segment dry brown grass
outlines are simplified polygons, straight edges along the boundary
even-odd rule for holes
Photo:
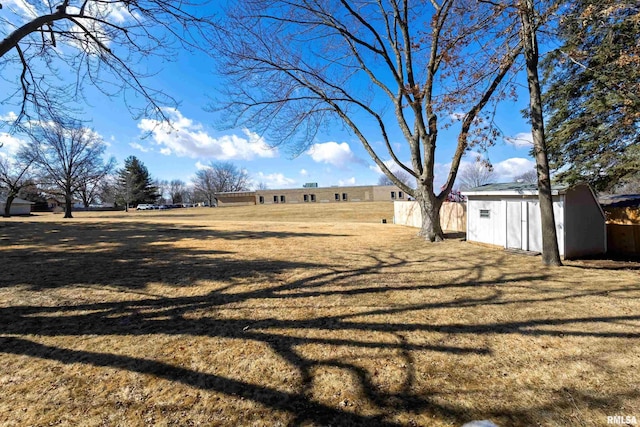
[[[328,210],[326,205],[307,212],[302,206],[175,210],[170,212],[80,213],[70,222],[51,214],[0,221],[0,425],[39,425],[395,425],[456,426],[473,419],[490,419],[502,426],[606,426],[606,415],[634,415],[640,419],[640,270],[633,264],[575,261],[562,268],[541,268],[540,259],[483,248],[455,239],[428,245],[415,236],[415,229],[377,223],[391,212],[389,204],[352,204],[353,213]]]

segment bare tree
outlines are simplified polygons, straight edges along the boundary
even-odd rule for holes
[[[109,174],[102,179],[99,184],[96,195],[100,203],[105,204],[110,204],[117,205],[118,191],[118,186],[117,177],[113,174]]]
[[[536,169],[532,169],[519,175],[514,178],[518,182],[523,182],[533,184],[537,184],[538,180],[537,174],[535,170]]]
[[[533,149],[536,161],[538,184],[538,189],[541,218],[542,240],[542,260],[545,265],[558,266],[562,265],[560,257],[556,231],[551,190],[551,179],[544,130],[544,124],[541,91],[538,72],[539,51],[537,37],[537,33],[540,22],[540,15],[535,9],[533,0],[518,0],[518,6],[521,23],[520,35],[523,43],[528,85],[530,97],[529,110],[533,139]]]
[[[158,190],[159,194],[159,199],[160,197],[159,203],[164,204],[168,204],[171,197],[170,193],[170,189],[171,191],[169,180],[164,180],[156,179],[153,184]]]
[[[453,187],[461,159],[472,144],[489,144],[498,132],[492,128],[491,111],[481,114],[492,98],[498,100],[503,98],[510,71],[521,53],[515,11],[495,2],[480,3],[474,0],[435,0],[431,2],[347,0],[293,2],[285,0],[241,0],[230,3],[216,46],[220,54],[220,73],[226,77],[220,107],[235,118],[232,125],[252,125],[277,143],[298,142],[302,151],[311,143],[322,124],[337,120],[342,122],[358,139],[375,162],[394,184],[419,202],[423,220],[420,235],[433,242],[444,238],[439,219],[441,205]],[[435,154],[439,130],[448,123],[458,127],[458,137],[446,183],[441,189],[434,188]],[[390,135],[396,132],[402,133],[410,156],[410,167],[399,159]],[[417,184],[414,189],[396,177],[385,159],[391,159],[393,167],[408,173]],[[371,143],[382,140],[382,151]]]
[[[173,205],[174,204],[182,203],[186,200],[185,194],[187,190],[186,184],[181,180],[175,179],[170,182],[169,187],[169,194]]]
[[[101,137],[92,130],[83,126],[80,122],[72,120],[67,122],[57,117],[48,122],[43,122],[31,131],[30,136],[31,141],[22,149],[17,157],[33,163],[34,168],[38,170],[39,182],[53,193],[64,196],[65,202],[65,218],[72,218],[73,197],[87,181],[97,181],[99,177],[103,177],[113,166],[113,160],[106,163],[102,159],[106,146]]]
[[[209,166],[196,172],[196,175],[193,181],[195,191],[205,197],[209,206],[215,206],[215,193],[225,192],[244,191],[249,189],[250,181],[248,174],[245,170],[240,169],[232,163],[228,162],[211,162]]]
[[[4,217],[9,217],[11,206],[14,200],[19,194],[20,190],[26,185],[31,183],[32,175],[32,160],[28,159],[15,158],[11,159],[7,157],[0,155],[0,190],[6,191],[6,197],[4,213]]]
[[[212,207],[215,205],[215,195],[216,191],[215,182],[215,176],[214,171],[210,168],[205,168],[197,171],[196,175],[193,179],[194,191],[196,197],[201,197],[206,200],[207,206]]]
[[[211,30],[212,20],[206,16],[196,16],[191,12],[207,10],[207,0],[43,0],[20,0],[3,9],[3,15],[0,19],[0,55],[4,79],[12,72],[16,78],[7,80],[14,85],[7,98],[1,101],[6,105],[12,103],[18,107],[17,124],[23,119],[67,108],[69,101],[75,102],[84,99],[83,87],[89,84],[108,96],[124,93],[127,105],[133,113],[165,117],[161,107],[176,104],[170,96],[146,85],[143,80],[151,73],[146,69],[148,56],[156,56],[168,61],[174,58],[178,49],[191,49],[208,52],[204,35]],[[132,103],[136,98],[144,101],[142,105]]]
[[[414,187],[416,184],[411,182],[414,181],[413,177],[406,172],[402,170],[395,170],[392,172],[399,181],[410,187]],[[380,176],[378,180],[378,185],[395,185],[394,181],[390,177],[385,174]]]
[[[110,158],[104,166],[104,168],[95,174],[89,174],[80,179],[80,183],[76,193],[84,205],[85,209],[87,209],[100,198],[100,194],[103,189],[102,185],[107,176],[113,172],[117,163],[114,158]]]
[[[495,182],[496,178],[492,165],[490,163],[478,156],[473,163],[468,163],[462,166],[458,175],[458,180],[460,187],[463,191],[466,190]]]

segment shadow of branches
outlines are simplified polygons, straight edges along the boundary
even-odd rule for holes
[[[116,299],[73,302],[8,304],[0,306],[0,353],[58,362],[67,365],[79,364],[148,375],[199,389],[247,400],[290,415],[288,425],[411,425],[415,414],[446,424],[461,424],[472,419],[493,417],[509,425],[535,425],[544,422],[545,414],[562,414],[571,408],[569,399],[561,403],[536,402],[527,407],[484,409],[459,403],[437,387],[424,386],[425,361],[446,356],[453,366],[493,358],[495,342],[508,337],[551,339],[637,340],[640,336],[634,326],[640,319],[637,312],[562,316],[556,312],[501,318],[492,317],[492,311],[508,306],[558,304],[601,295],[601,289],[581,288],[575,290],[550,286],[551,272],[538,270],[513,270],[506,267],[508,254],[492,254],[491,264],[481,257],[473,261],[467,253],[442,255],[435,251],[425,256],[381,248],[363,247],[341,251],[332,263],[296,259],[250,258],[239,256],[232,247],[219,250],[216,241],[246,241],[339,238],[343,235],[325,232],[218,230],[192,226],[167,227],[150,224],[39,225],[29,230],[17,226],[12,229],[18,236],[3,229],[3,274],[0,280],[0,290],[23,287],[36,293],[65,289],[81,293],[84,286],[115,287],[123,291]],[[112,336],[127,339],[166,336],[231,340],[241,346],[256,342],[281,359],[299,376],[294,392],[272,384],[233,378],[169,362],[143,349],[125,354],[74,348],[60,341],[55,344],[41,342],[54,338],[71,341],[84,337]],[[351,408],[349,399],[342,394],[337,405],[315,396],[320,371],[324,369],[344,373],[354,380],[368,409]],[[604,400],[579,389],[559,390],[581,404],[614,407],[624,400],[639,397],[624,389]],[[390,386],[381,386],[380,373],[356,357],[342,357],[345,352],[378,357],[400,367],[401,373]],[[172,294],[134,294],[156,281],[177,290]],[[203,293],[181,294],[183,287],[197,288],[199,281],[217,281],[220,285]],[[175,245],[179,240],[212,241],[208,246]],[[608,288],[607,296],[639,289],[622,286]],[[450,375],[436,367],[433,375]],[[459,396],[469,392],[462,387],[456,389]]]

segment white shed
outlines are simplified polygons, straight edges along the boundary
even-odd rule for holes
[[[477,187],[463,193],[467,198],[467,240],[514,249],[538,252],[542,252],[542,236],[537,185],[522,183],[500,183]],[[590,255],[606,253],[606,233],[605,216],[591,188],[585,184],[570,187],[566,186],[552,186],[553,205],[558,243],[560,255],[567,259]]]
[[[15,198],[11,205],[10,211],[10,215],[29,215],[31,212],[31,206],[35,203],[18,198]],[[4,215],[6,199],[6,196],[0,194],[0,216]]]

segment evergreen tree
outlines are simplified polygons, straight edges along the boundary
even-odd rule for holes
[[[545,107],[548,118],[547,131],[550,162],[558,179],[568,183],[587,182],[600,191],[609,190],[637,173],[640,163],[639,149],[640,135],[640,45],[637,40],[640,29],[640,3],[615,0],[573,0],[566,3],[558,29],[561,46],[550,53],[544,62],[546,91],[544,98]]]
[[[157,187],[153,183],[149,173],[147,169],[141,161],[134,156],[129,156],[125,161],[124,168],[118,171],[118,204],[122,204],[128,209],[129,206],[134,206],[143,203],[155,203],[159,196]]]

